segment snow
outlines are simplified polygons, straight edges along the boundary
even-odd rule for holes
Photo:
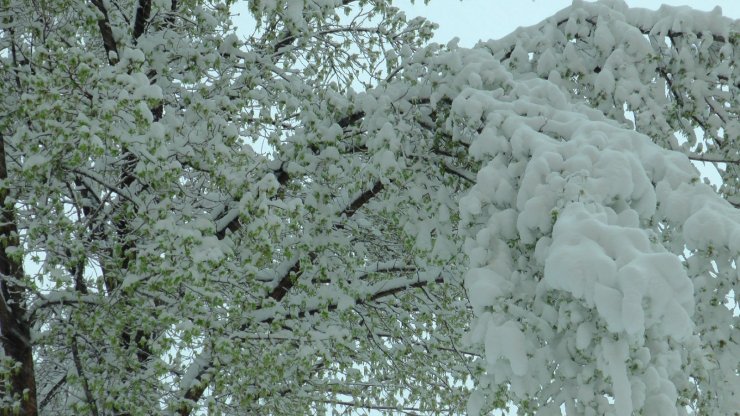
[[[619,333],[625,329],[622,312],[622,295],[618,290],[600,283],[594,283],[593,301],[601,318],[605,321],[607,328],[610,332]]]
[[[502,357],[508,360],[512,373],[517,376],[526,376],[529,366],[529,361],[526,354],[527,348],[525,336],[514,322],[509,321],[499,326],[490,321],[487,331],[485,341],[485,346],[486,358],[490,365],[494,365],[499,358]]]
[[[422,225],[419,230],[416,237],[415,248],[421,251],[426,251],[431,250],[432,246],[431,227]]]
[[[464,222],[468,218],[475,216],[481,213],[481,201],[472,193],[461,198],[460,203],[460,210],[461,218]]]
[[[592,323],[584,322],[579,325],[576,332],[576,346],[579,350],[583,350],[587,349],[590,345],[592,341],[593,335],[595,329]]]
[[[145,56],[143,52],[139,49],[135,48],[126,48],[123,53],[122,57],[122,61],[130,61],[136,63],[141,63],[145,61]]]
[[[76,296],[69,276],[46,299],[29,292],[30,314],[76,318],[71,308],[96,319],[76,328],[90,344],[79,344],[86,359],[128,325],[115,311],[141,310],[142,327],[178,357],[164,363],[154,359],[141,364],[169,375],[153,388],[155,405],[198,383],[198,374],[212,375],[222,396],[207,387],[201,410],[225,397],[239,404],[241,391],[230,384],[269,369],[253,388],[268,393],[276,380],[300,387],[321,361],[326,372],[362,364],[365,380],[385,380],[452,352],[440,349],[426,355],[423,348],[456,341],[468,327],[465,350],[479,390],[469,398],[467,412],[477,415],[495,400],[528,401],[538,414],[681,414],[684,400],[705,400],[707,414],[727,414],[737,408],[737,367],[736,316],[722,304],[736,291],[740,220],[737,210],[699,180],[699,174],[682,152],[673,134],[693,116],[729,137],[737,127],[731,102],[734,86],[717,79],[732,79],[736,52],[717,37],[736,33],[737,21],[668,6],[659,13],[628,9],[623,2],[578,2],[545,23],[468,51],[453,41],[445,47],[407,44],[417,33],[413,24],[352,32],[355,40],[368,36],[393,49],[386,64],[399,71],[357,94],[335,84],[351,71],[331,53],[322,54],[340,73],[316,75],[328,67],[304,67],[320,49],[346,36],[336,0],[249,2],[260,23],[252,37],[239,37],[218,26],[227,9],[193,8],[195,27],[216,25],[190,37],[178,23],[120,44],[121,61],[113,65],[69,48],[75,85],[70,91],[69,75],[58,89],[43,66],[22,73],[24,115],[43,136],[23,136],[31,129],[9,117],[9,152],[19,183],[13,186],[23,238],[63,257],[89,248],[95,261],[114,263],[119,254],[133,259],[116,292],[90,286],[90,298]],[[108,390],[99,369],[115,372],[130,367],[112,360],[126,349],[82,363],[96,392]],[[82,185],[61,188],[68,173],[90,190],[93,212],[79,210],[87,223],[53,210],[75,207]],[[137,181],[120,191],[123,148],[138,156]],[[68,101],[89,91],[93,104],[46,110],[57,94]],[[63,166],[58,175],[42,175],[52,193],[29,186],[58,155]],[[275,157],[258,156],[243,141],[268,135]],[[286,32],[303,38],[274,57],[270,49]],[[361,2],[381,13],[357,23],[368,24],[395,11],[381,2]],[[313,400],[309,390],[286,394],[285,401]],[[68,348],[39,349],[42,364]],[[374,405],[396,393],[381,384]],[[343,127],[336,121],[360,113],[362,119]],[[257,353],[252,360],[238,360],[245,346]],[[119,253],[123,241],[134,241],[135,251]],[[383,190],[365,201],[374,183],[383,183]],[[112,20],[117,39],[129,29]],[[151,112],[160,101],[165,106],[161,120]],[[464,365],[445,369],[465,379]],[[258,404],[285,400],[265,393]],[[678,103],[670,88],[693,99]],[[27,106],[42,97],[44,112]],[[364,204],[344,217],[351,201]],[[288,183],[276,176],[279,168],[290,174]],[[380,52],[373,44],[358,59]],[[274,291],[290,277],[288,292]],[[625,102],[636,116],[625,121]],[[670,71],[671,87],[662,78],[661,71]],[[59,124],[45,131],[42,120]],[[406,35],[384,42],[401,29]],[[21,255],[21,245],[8,252]]]
[[[599,245],[592,240],[584,239],[577,235],[567,236],[554,240],[544,265],[544,282],[554,289],[563,290],[578,298],[582,298],[588,305],[593,305],[595,285],[600,282],[613,282],[616,278],[617,269],[613,259],[607,256]],[[564,242],[563,239],[571,239],[571,242]]]
[[[497,298],[506,296],[510,291],[511,285],[503,276],[488,268],[477,268],[467,271],[465,278],[466,286],[468,289],[468,296],[471,302],[477,310],[481,312],[488,307],[492,306]]]
[[[613,384],[614,399],[616,414],[618,416],[630,416],[633,411],[631,385],[628,378],[626,369],[624,365],[627,361],[628,355],[628,345],[623,341],[619,341],[615,342],[605,339],[602,345],[603,353],[606,363],[606,370],[610,377]],[[649,413],[652,414],[663,414],[661,413]]]
[[[472,416],[479,416],[483,407],[486,403],[485,398],[481,392],[475,391],[469,396],[466,408],[466,414]]]
[[[731,235],[739,232],[740,228],[737,214],[722,206],[713,206],[713,204],[707,204],[702,206],[689,215],[683,226],[683,236],[690,247],[702,247],[727,245],[728,247],[735,244],[730,243]]]
[[[28,155],[23,162],[23,170],[31,170],[37,167],[45,166],[51,159],[44,153],[33,153],[35,154]]]
[[[609,23],[605,23],[603,18],[599,18],[594,35],[594,41],[596,46],[600,49],[603,54],[608,55],[611,53],[616,43],[615,38],[612,34],[611,30],[607,27]]]
[[[556,68],[559,61],[552,50],[548,49],[542,53],[537,62],[537,66],[536,69],[538,73],[542,75],[546,75]]]
[[[464,86],[453,100],[452,112],[463,125],[473,126],[479,131],[470,135],[469,157],[481,162],[474,185],[460,200],[461,226],[467,238],[464,249],[471,263],[464,282],[476,319],[468,339],[483,346],[489,373],[482,379],[494,385],[510,383],[512,395],[524,400],[536,392],[541,403],[568,396],[566,378],[561,393],[529,387],[550,385],[552,376],[592,379],[594,367],[569,367],[565,362],[591,362],[608,376],[613,385],[600,387],[615,399],[612,405],[591,390],[579,392],[585,406],[600,414],[675,414],[679,385],[673,375],[684,372],[688,352],[681,352],[681,346],[695,341],[700,322],[695,283],[716,281],[696,275],[711,269],[704,258],[688,258],[704,269],[687,269],[682,262],[686,247],[698,254],[729,249],[735,257],[740,247],[740,218],[734,209],[706,185],[697,182],[698,174],[685,155],[662,148],[624,123],[622,108],[606,117],[565,96],[563,91],[573,87],[560,65],[585,76],[594,90],[591,100],[604,100],[603,110],[614,106],[609,100],[631,100],[643,106],[645,93],[655,94],[652,111],[661,111],[667,102],[659,81],[652,92],[642,84],[655,71],[625,64],[653,53],[651,44],[627,18],[661,31],[661,25],[691,26],[692,18],[705,19],[688,10],[668,8],[665,16],[636,14],[617,1],[615,12],[600,4],[580,3],[551,21],[568,21],[566,33],[587,25],[574,23],[585,16],[598,16],[592,45],[562,41],[565,60],[547,48],[562,42],[546,24],[536,36],[522,35],[483,44],[496,56],[520,73],[528,71],[528,51],[534,51],[537,72],[548,80],[533,78],[531,74],[499,76],[480,87],[476,81]],[[457,49],[458,72],[466,72],[466,66],[496,68],[498,60],[485,64],[475,52],[466,56]],[[542,348],[547,361],[564,373],[542,371],[543,365],[529,362],[536,348]],[[595,54],[602,54],[599,73],[589,73]],[[682,63],[693,69],[695,59],[687,54]],[[684,350],[696,351],[696,342]],[[654,132],[665,128],[656,122]],[[512,54],[504,59],[502,50]],[[502,258],[514,258],[508,264]]]

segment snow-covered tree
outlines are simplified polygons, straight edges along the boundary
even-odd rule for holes
[[[740,337],[737,292],[740,287],[736,262],[740,253],[740,213],[737,209],[740,122],[738,22],[722,17],[718,8],[706,14],[686,8],[663,7],[657,12],[628,8],[622,2],[577,3],[537,26],[517,31],[505,39],[480,45],[486,58],[461,57],[456,72],[479,74],[451,104],[460,136],[471,143],[469,155],[481,161],[473,188],[460,202],[461,227],[470,264],[465,282],[476,317],[470,340],[485,347],[486,372],[468,410],[473,414],[488,401],[514,400],[524,413],[551,414],[735,414],[740,407]],[[713,163],[723,180],[718,193],[703,182],[690,160]],[[492,68],[500,65],[514,75],[482,75],[481,61]]]
[[[420,414],[475,414],[514,404],[522,414],[731,414],[739,405],[736,263],[740,244],[738,185],[738,24],[717,12],[703,13],[687,9],[631,10],[621,3],[577,3],[541,24],[470,49],[428,43],[434,26],[423,19],[409,19],[387,0],[254,0],[239,8],[231,1],[169,0],[4,0],[0,9],[0,196],[3,202],[0,230],[0,409],[7,414],[363,414],[368,411]],[[691,159],[715,164],[723,180],[718,192],[703,182]],[[237,12],[251,16],[254,28],[249,36],[237,35],[233,16]]]

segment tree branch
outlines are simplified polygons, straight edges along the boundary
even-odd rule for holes
[[[137,7],[136,15],[134,23],[133,34],[133,39],[136,40],[144,33],[151,11],[151,0],[139,0]]]
[[[102,15],[102,19],[98,19],[98,25],[101,35],[106,53],[106,58],[111,65],[115,64],[118,59],[118,52],[116,42],[114,38],[107,10],[102,0],[91,0],[91,2],[99,11]],[[115,53],[116,57],[111,57],[111,52]]]
[[[51,400],[55,396],[57,391],[62,387],[67,380],[67,376],[65,373],[60,379],[48,392],[45,396],[39,403],[39,409],[43,410],[43,409]]]
[[[358,210],[384,189],[384,186],[379,179],[373,184],[372,188],[369,189],[363,192],[352,201],[344,210],[340,212],[340,216],[343,215],[348,218],[353,216]]]
[[[81,380],[86,399],[90,408],[91,414],[94,416],[98,416],[98,412],[97,405],[91,391],[90,390],[87,378],[84,373],[81,360],[79,354],[78,346],[77,342],[76,335],[73,335],[71,342],[71,349],[74,363],[77,373]]]
[[[302,272],[301,262],[298,259],[293,266],[283,275],[269,296],[277,301],[281,301],[295,284]],[[346,216],[346,218],[350,218],[373,197],[379,193],[384,187],[380,181],[377,181],[372,188],[362,193],[353,200],[345,209],[340,212],[340,216]],[[317,256],[314,251],[308,254],[311,264]]]

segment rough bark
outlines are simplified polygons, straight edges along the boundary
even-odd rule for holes
[[[21,254],[16,251],[20,245],[14,210],[14,201],[9,196],[9,192],[6,184],[8,179],[6,164],[5,143],[4,137],[0,134],[0,185],[0,200],[2,204],[0,210],[0,343],[4,355],[10,359],[16,367],[10,373],[7,379],[0,381],[0,394],[13,400],[20,400],[20,409],[0,408],[0,414],[17,414],[29,416],[36,415],[37,411],[35,374],[30,331],[31,323],[27,321],[25,300],[27,289],[23,283],[24,274]]]

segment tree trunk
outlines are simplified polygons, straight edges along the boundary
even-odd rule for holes
[[[6,380],[0,380],[0,394],[15,401],[20,400],[20,408],[0,408],[0,414],[5,415],[17,414],[30,416],[37,414],[35,377],[30,332],[30,325],[25,316],[25,288],[23,284],[24,275],[21,255],[19,249],[20,243],[14,213],[14,201],[8,198],[6,159],[4,138],[0,134],[0,200],[2,204],[0,210],[0,345],[5,356],[11,360],[14,367]]]

